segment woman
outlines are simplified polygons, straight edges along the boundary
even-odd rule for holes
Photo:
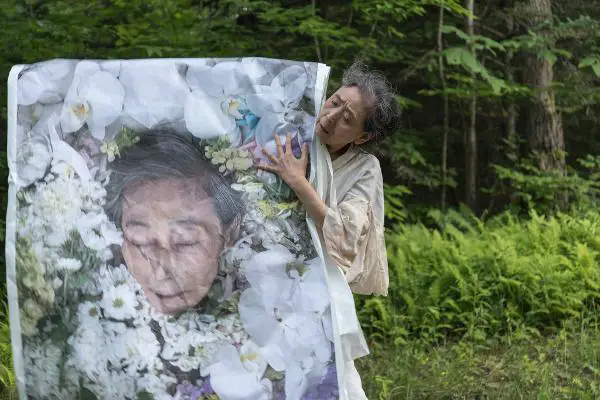
[[[333,165],[333,182],[337,197],[328,205],[322,200],[306,178],[308,159],[306,143],[299,159],[294,156],[291,146],[292,138],[288,135],[284,149],[276,134],[277,156],[263,149],[271,164],[259,165],[261,169],[278,174],[294,191],[322,233],[328,255],[343,271],[352,290],[357,293],[387,295],[388,283],[387,260],[383,232],[384,210],[383,182],[381,169],[377,158],[362,149],[366,143],[393,132],[398,125],[400,110],[390,85],[382,75],[368,70],[360,63],[354,63],[344,74],[341,87],[326,101],[317,119],[316,132],[321,142],[326,146]],[[345,381],[350,399],[366,399],[359,376],[352,361],[345,366]]]

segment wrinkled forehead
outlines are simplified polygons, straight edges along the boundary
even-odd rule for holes
[[[142,203],[150,201],[181,202],[186,200],[193,201],[201,200],[211,197],[205,188],[207,178],[205,175],[192,178],[184,178],[172,177],[157,179],[142,179],[128,184],[124,191],[123,195],[125,202]]]
[[[369,111],[371,107],[372,102],[367,99],[358,86],[351,85],[353,86],[342,86],[337,90],[333,93],[332,97],[343,103],[348,102],[350,107],[356,114],[364,119],[368,118]]]

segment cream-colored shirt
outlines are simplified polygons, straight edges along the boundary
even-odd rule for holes
[[[352,147],[332,162],[333,172],[333,182],[337,199],[328,199],[329,208],[323,224],[323,236],[327,253],[343,272],[349,285],[353,292],[363,294],[387,295],[389,283],[388,268],[384,235],[384,201],[382,172],[377,158],[357,147]]]

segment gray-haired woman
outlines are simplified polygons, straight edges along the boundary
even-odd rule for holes
[[[286,138],[285,148],[276,134],[277,154],[274,155],[263,149],[271,164],[257,166],[264,170],[278,174],[295,192],[322,233],[328,255],[342,269],[351,288],[355,293],[387,295],[389,280],[384,234],[384,202],[382,173],[378,159],[361,148],[364,144],[394,131],[399,123],[400,110],[394,93],[384,76],[379,73],[370,71],[362,63],[355,63],[345,72],[341,86],[325,103],[317,119],[316,132],[321,142],[326,145],[333,165],[333,182],[337,196],[327,204],[322,200],[306,178],[308,160],[306,144],[299,159],[294,156],[291,146],[291,137]],[[366,399],[358,373],[352,361],[346,363],[344,376],[345,390],[351,400]]]

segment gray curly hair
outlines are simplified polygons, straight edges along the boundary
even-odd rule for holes
[[[382,138],[390,134],[396,130],[400,123],[401,110],[392,87],[390,83],[381,72],[370,70],[364,62],[360,61],[356,61],[344,72],[342,80],[342,86],[349,87],[357,87],[363,97],[369,105],[367,117],[364,128],[365,132],[373,133],[376,139]]]

